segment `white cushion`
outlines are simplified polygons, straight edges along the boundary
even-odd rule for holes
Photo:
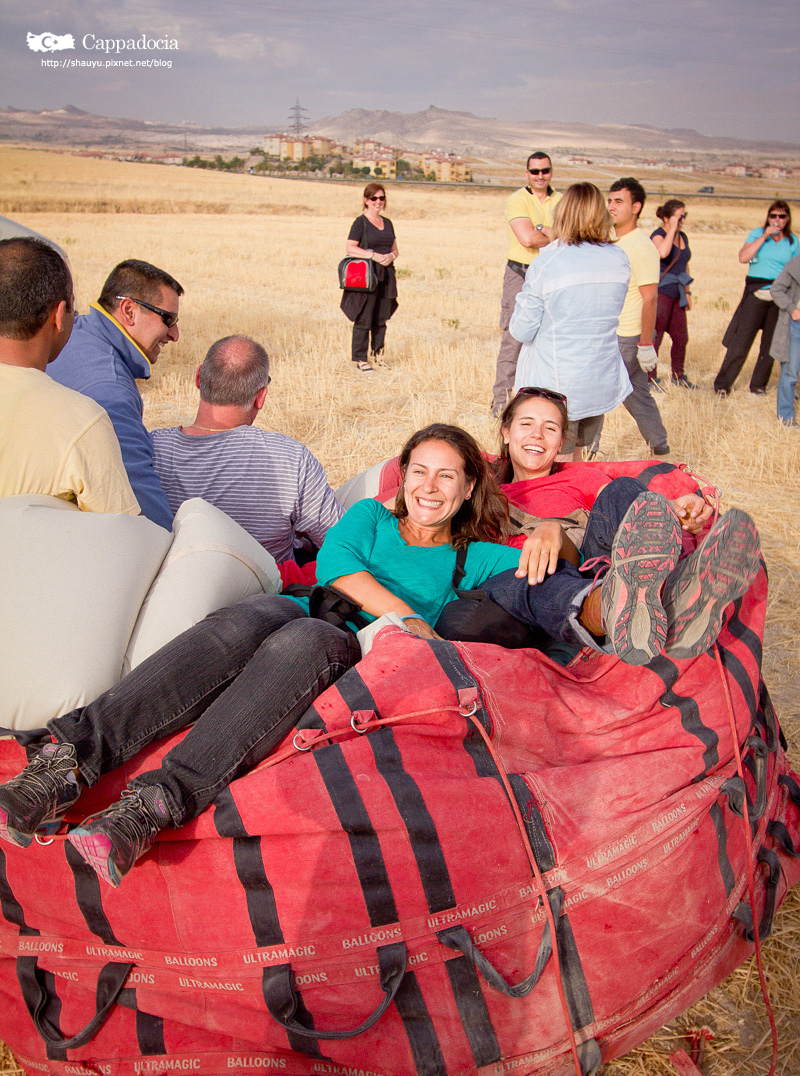
[[[344,482],[336,491],[336,496],[345,509],[349,509],[354,504],[363,499],[377,498],[382,488],[382,474],[387,462],[380,462]]]
[[[250,534],[222,511],[200,498],[194,498],[183,503],[175,516],[172,546],[144,602],[133,630],[123,666],[123,674],[135,667],[170,640],[219,608],[225,607],[256,593],[280,593],[281,577],[274,559]]]
[[[0,498],[0,725],[17,729],[39,728],[49,720],[88,702],[119,680],[124,656],[139,609],[171,543],[172,534],[143,517],[82,512],[61,499],[34,495]]]

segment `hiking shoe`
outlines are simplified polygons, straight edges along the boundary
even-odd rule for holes
[[[666,579],[674,569],[682,548],[680,522],[664,496],[645,490],[632,503],[622,520],[615,536],[611,551],[611,567],[603,581],[601,592],[603,625],[615,653],[625,664],[646,665],[662,650],[667,638],[667,616],[661,603],[661,589]]]
[[[78,800],[82,789],[75,772],[77,765],[75,750],[72,744],[47,743],[19,775],[0,786],[0,838],[21,847],[29,847],[37,831],[46,833],[55,832],[60,826],[64,814]]]
[[[665,653],[675,659],[691,658],[706,652],[716,640],[722,627],[723,614],[728,605],[743,595],[754,581],[759,571],[761,554],[757,530],[750,516],[738,509],[731,509],[714,524],[702,545],[679,565],[665,587],[662,602],[669,622]]]
[[[173,824],[165,800],[163,788],[159,785],[143,785],[124,790],[120,799],[101,812],[86,819],[68,834],[68,839],[97,874],[112,886],[117,887],[139,857],[149,849],[159,831]]]
[[[677,376],[673,374],[671,378],[672,383],[680,387],[691,389],[697,389],[697,385],[691,382],[685,374]]]

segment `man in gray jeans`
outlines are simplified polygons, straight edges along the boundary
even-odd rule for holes
[[[608,201],[608,209],[614,223],[617,244],[628,256],[631,267],[630,286],[619,318],[618,335],[619,348],[634,390],[622,403],[634,419],[643,438],[655,456],[667,455],[670,451],[665,428],[656,402],[650,393],[647,371],[656,367],[657,355],[653,346],[660,265],[659,256],[654,244],[638,226],[638,219],[646,198],[644,188],[635,178],[627,177],[615,181],[611,186]]]

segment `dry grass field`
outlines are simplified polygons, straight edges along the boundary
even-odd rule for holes
[[[69,252],[81,311],[95,298],[111,266],[125,257],[140,257],[166,268],[184,284],[179,343],[167,347],[150,382],[143,386],[148,426],[165,426],[192,419],[195,404],[194,371],[211,341],[230,332],[248,333],[265,344],[273,361],[273,382],[260,423],[306,442],[323,463],[333,484],[394,453],[412,430],[437,419],[462,424],[491,450],[498,432],[488,410],[498,340],[499,293],[504,260],[503,193],[484,189],[389,188],[388,214],[395,223],[400,251],[400,307],[388,330],[387,369],[369,378],[354,372],[349,361],[349,323],[340,312],[335,270],[350,223],[360,208],[359,188],[90,160],[35,151],[0,148],[0,211],[55,239]],[[724,503],[750,511],[759,526],[771,579],[764,671],[795,761],[800,763],[800,706],[796,690],[800,664],[795,627],[800,569],[800,434],[777,425],[774,381],[765,399],[747,393],[748,365],[730,400],[718,400],[709,388],[722,357],[719,341],[741,291],[745,271],[735,256],[749,228],[764,222],[765,204],[701,202],[688,205],[695,306],[690,315],[689,377],[701,385],[695,392],[674,388],[658,398],[676,462],[683,461],[719,486]],[[716,1033],[703,1069],[707,1076],[760,1076],[769,1070],[770,1036],[755,967],[750,961],[693,1009],[632,1054],[604,1069],[611,1076],[675,1076],[669,1057],[690,1029],[705,1025]],[[781,1076],[800,1073],[800,892],[786,900],[764,949],[767,977],[779,1031]],[[637,459],[645,449],[631,418],[621,408],[606,420],[601,451],[606,458]],[[19,1073],[8,1051],[0,1056],[0,1074]],[[656,203],[646,204],[642,224],[653,228]]]

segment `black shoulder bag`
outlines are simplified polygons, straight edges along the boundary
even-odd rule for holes
[[[534,648],[543,649],[549,637],[540,629],[529,626],[511,615],[482,590],[461,590],[460,585],[464,577],[467,551],[466,547],[458,550],[451,584],[459,600],[449,602],[444,608],[435,626],[436,632],[444,638],[452,641],[492,643],[510,649]]]

